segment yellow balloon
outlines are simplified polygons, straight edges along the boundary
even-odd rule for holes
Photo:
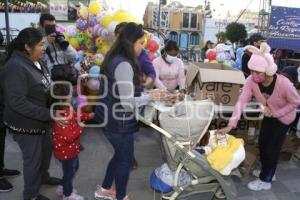
[[[83,18],[83,19],[87,19],[88,17],[88,8],[85,6],[81,6],[80,10],[79,11],[79,16]]]
[[[70,39],[70,35],[69,37],[68,33],[64,32],[63,34],[66,40],[69,41]]]
[[[111,48],[109,44],[105,43],[103,43],[105,44],[101,46],[100,51],[101,54],[106,55],[106,54],[110,49]]]
[[[107,28],[109,25],[113,20],[113,16],[109,15],[106,15],[102,17],[101,22],[103,26]]]
[[[105,46],[106,41],[105,43],[105,40],[100,37],[99,36],[96,40],[96,47],[100,49],[104,44]]]
[[[116,11],[113,17],[113,21],[122,22],[129,22],[131,18],[130,14],[126,11],[122,10],[117,10],[119,11]]]
[[[73,48],[77,49],[79,46],[79,44],[76,38],[70,38],[69,42],[72,46]]]
[[[97,15],[101,10],[101,6],[100,2],[94,1],[90,3],[89,6],[88,10],[90,14],[95,15]]]

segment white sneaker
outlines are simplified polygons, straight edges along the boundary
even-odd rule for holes
[[[59,185],[56,190],[56,195],[59,197],[63,197],[64,196],[63,191],[63,186],[61,185]],[[76,194],[77,192],[77,190],[76,189],[72,189],[74,190],[71,192]]]
[[[257,191],[266,190],[270,190],[272,186],[272,184],[267,182],[262,181],[259,179],[256,180],[248,183],[248,187],[250,190]]]
[[[259,178],[261,170],[257,169],[252,171],[252,175],[256,177],[257,178]],[[276,175],[274,174],[273,178],[272,176],[272,181],[276,181]]]
[[[64,195],[63,200],[84,200],[84,197],[74,193],[72,193],[69,197],[65,197]]]

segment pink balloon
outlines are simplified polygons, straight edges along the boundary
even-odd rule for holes
[[[90,79],[88,82],[88,84],[87,84],[89,89],[94,91],[99,90],[100,84],[99,80]]]
[[[159,48],[159,43],[156,42],[158,41],[153,40],[149,40],[147,44],[147,47],[150,52],[156,52]]]
[[[83,95],[79,95],[79,97],[78,95],[76,99],[79,106],[86,106],[88,104],[88,100],[87,96]]]
[[[66,32],[66,28],[62,25],[60,24],[56,24],[56,31],[58,32],[62,32],[60,33]]]
[[[148,55],[150,60],[153,61],[156,57],[157,59],[156,52],[149,52]]]

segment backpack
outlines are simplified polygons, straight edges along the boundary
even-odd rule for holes
[[[52,81],[67,81],[71,83],[73,85],[77,85],[79,74],[78,70],[69,64],[57,64],[59,65],[54,65],[51,71],[51,77]],[[47,54],[49,58],[51,63],[54,63],[54,60],[49,49],[47,47],[46,51],[46,55]]]

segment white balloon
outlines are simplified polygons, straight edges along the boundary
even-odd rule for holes
[[[109,28],[107,28],[110,33],[114,33],[116,27],[119,23],[120,22],[116,22],[114,21],[110,23],[108,27]]]

